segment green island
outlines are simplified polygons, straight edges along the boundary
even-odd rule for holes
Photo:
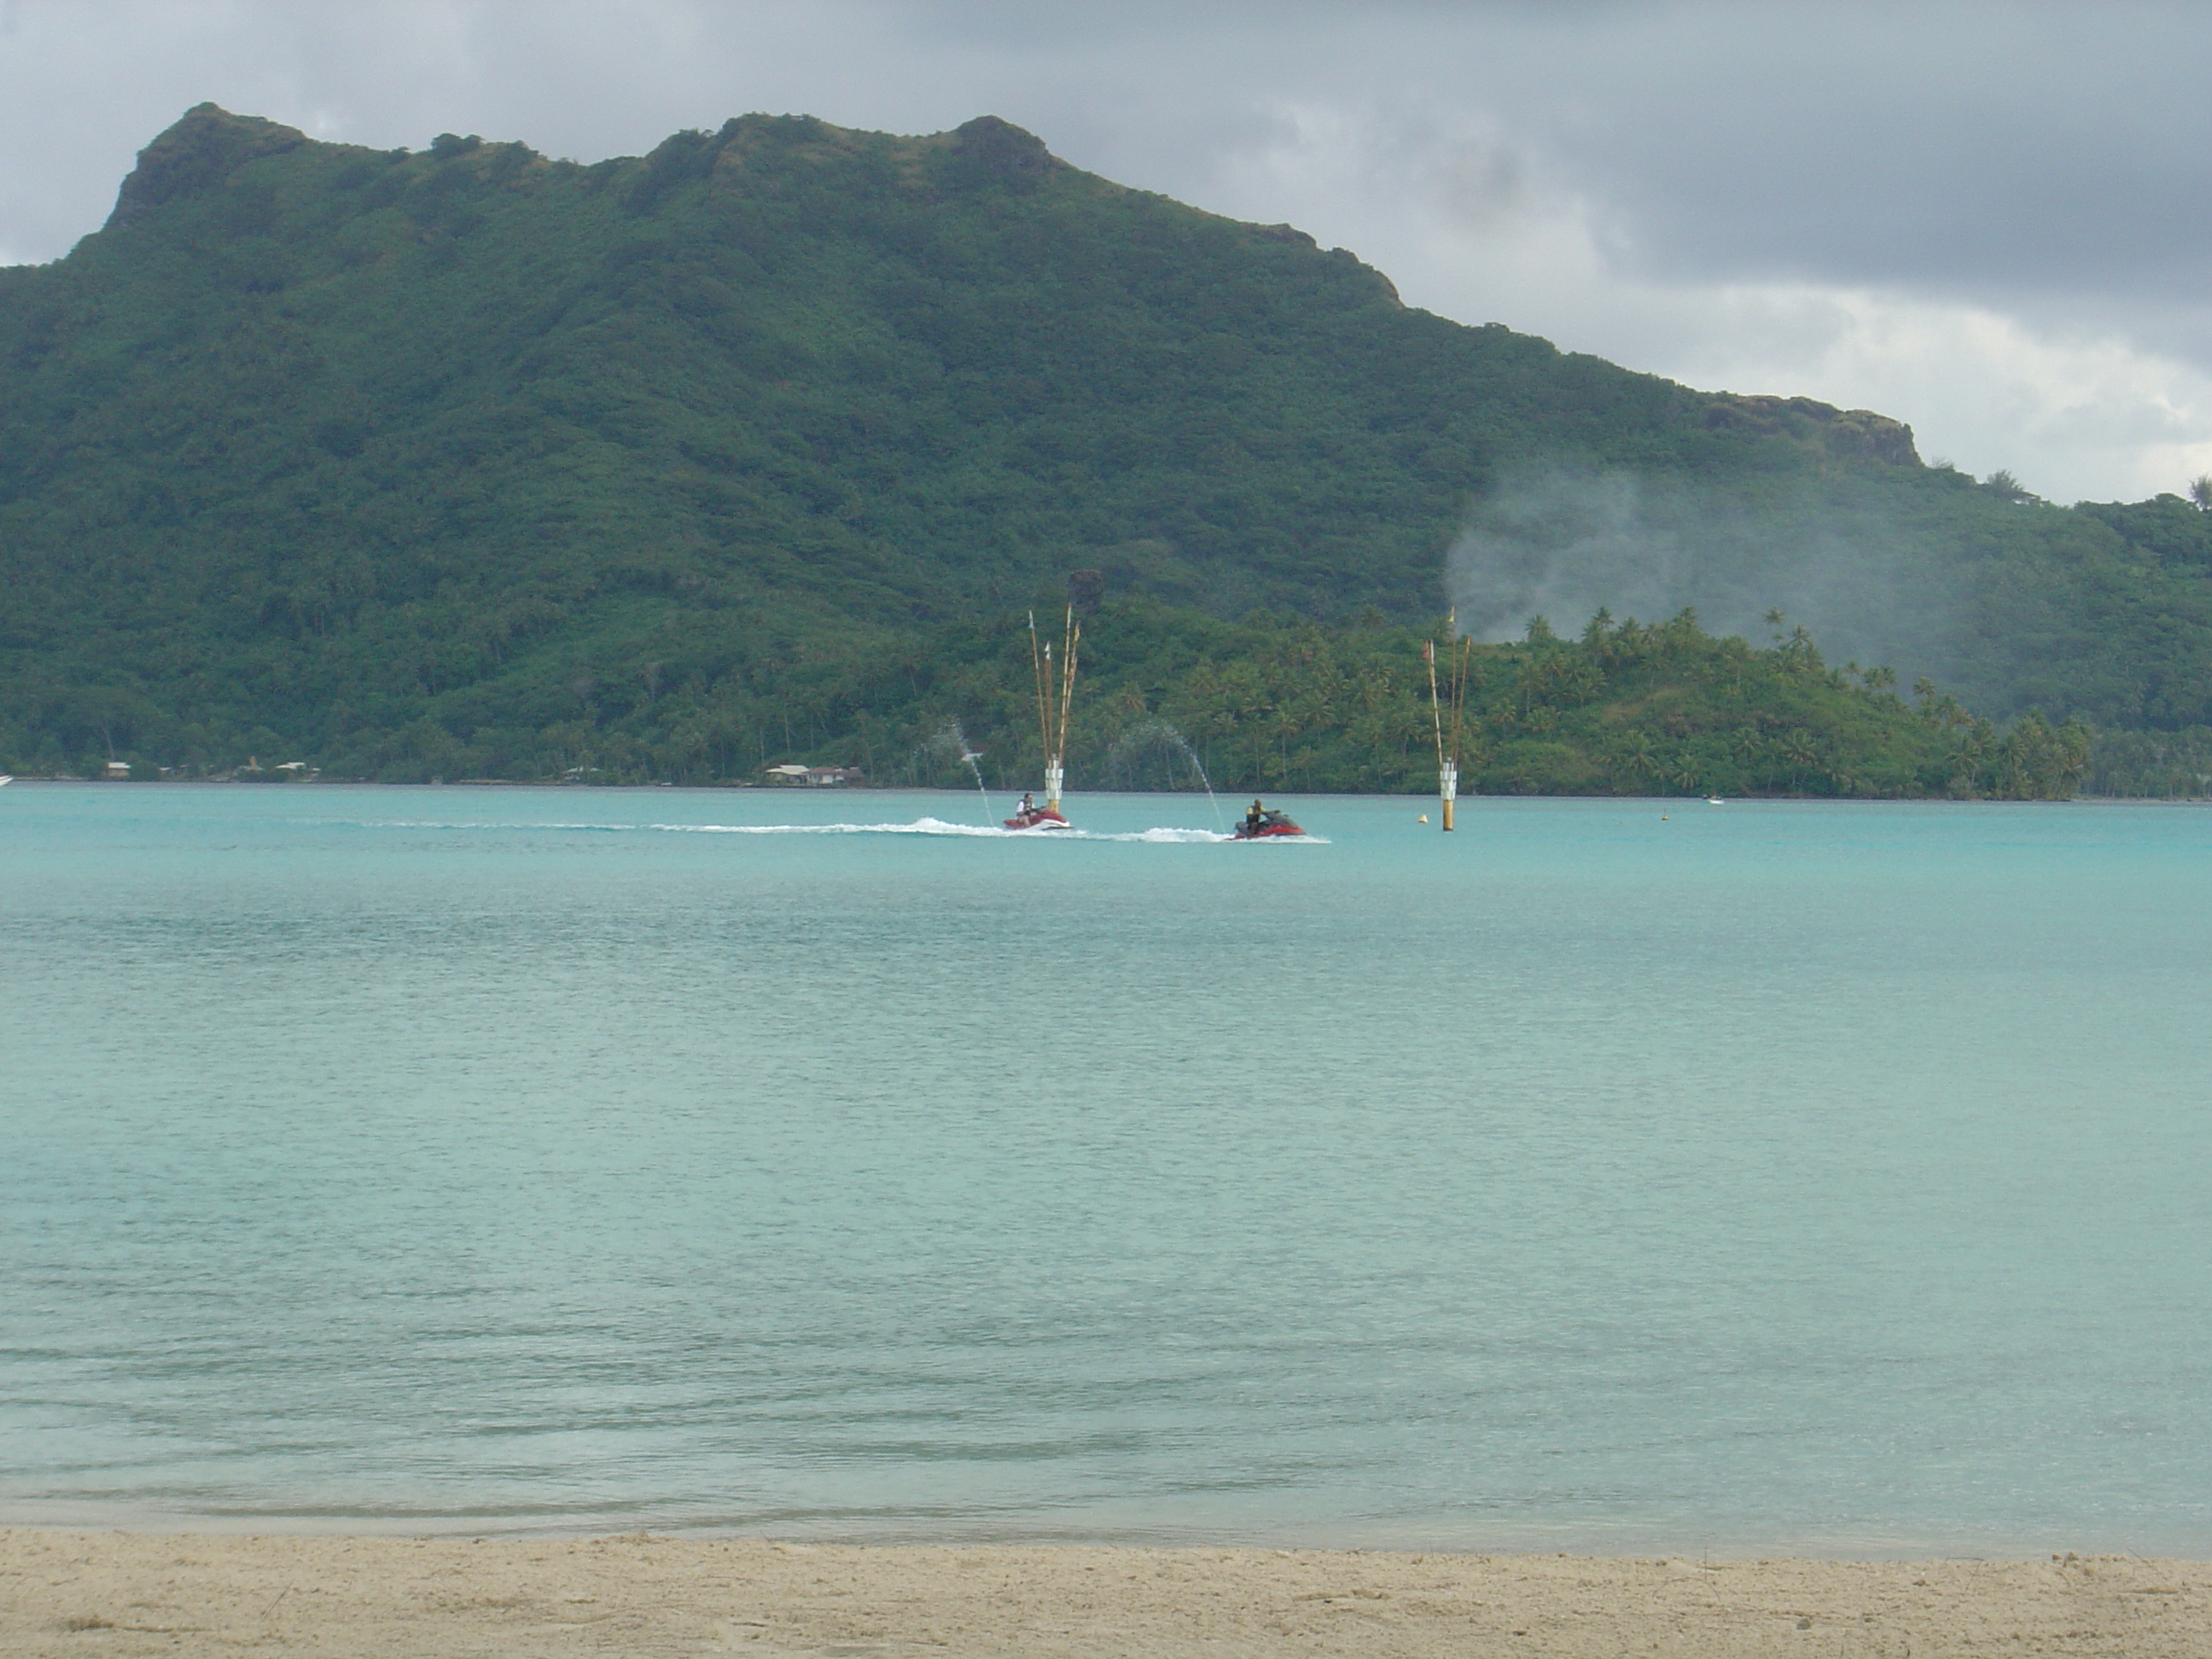
[[[337,145],[203,104],[143,150],[107,224],[54,264],[0,272],[0,771],[93,776],[118,760],[136,775],[752,782],[777,763],[855,765],[878,783],[963,781],[955,724],[1000,787],[1035,765],[1024,613],[1058,613],[1070,571],[1097,572],[1069,774],[1073,787],[1189,787],[1188,746],[1222,789],[1425,790],[1435,778],[1421,647],[1452,606],[1473,631],[1467,787],[1486,792],[1997,797],[2203,793],[2212,773],[2212,514],[2188,498],[2063,507],[1921,459],[1905,425],[1803,399],[1698,392],[1492,325],[1468,327],[1406,306],[1381,273],[1287,227],[1235,222],[1079,171],[994,118],[918,139],[754,115],[592,167],[451,134],[419,154]],[[1724,600],[1689,608],[1589,576],[1589,550],[1643,538]]]
[[[1539,618],[1526,642],[1474,646],[1468,655],[1464,784],[1477,793],[2063,798],[2081,787],[2093,738],[2078,720],[2054,726],[2032,713],[2002,732],[1924,682],[1908,704],[1889,671],[1830,668],[1800,629],[1765,648],[1705,634],[1687,613],[1656,626],[1595,617],[1579,638],[1559,638]],[[1083,710],[1068,752],[1069,777],[1086,787],[1414,793],[1436,787],[1435,726],[1419,632],[1376,617],[1340,629],[1257,614],[1231,623],[1139,599],[1104,603],[1085,621],[1080,648]],[[966,750],[993,788],[1012,791],[1035,781],[1042,763],[1024,619],[1009,614],[866,652],[781,664],[756,688],[726,681],[703,699],[656,700],[640,684],[587,689],[605,704],[545,727],[537,767],[609,782],[749,776],[787,755],[837,757],[882,783],[969,787]],[[484,772],[499,751],[465,749],[433,725],[356,761],[359,769],[459,779]]]

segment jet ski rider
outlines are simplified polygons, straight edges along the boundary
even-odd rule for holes
[[[1268,817],[1261,800],[1255,797],[1245,817],[1244,824],[1247,835],[1256,834],[1266,823]]]

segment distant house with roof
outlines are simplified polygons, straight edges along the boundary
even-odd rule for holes
[[[860,769],[836,766],[811,768],[798,763],[782,763],[764,768],[764,774],[770,782],[785,785],[811,787],[830,787],[851,784],[862,781],[864,775]]]

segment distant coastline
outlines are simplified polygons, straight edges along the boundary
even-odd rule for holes
[[[973,793],[922,784],[872,783],[811,789],[737,779],[706,782],[580,783],[543,779],[486,779],[395,781],[359,778],[319,778],[273,787],[284,789],[375,788],[404,791],[475,788],[574,793],[581,791],[605,793],[670,790],[693,794],[718,794],[738,791],[810,798],[943,795],[972,798]],[[1718,798],[1734,804],[1812,805],[2019,805],[2019,800],[1977,797],[1885,798],[1797,795],[1746,795]],[[2122,794],[2087,792],[2039,799],[2039,805],[2183,806],[2212,804],[2212,794]],[[1379,789],[1369,791],[1297,790],[1279,792],[1299,799],[1401,799],[1414,806],[1435,801],[1434,793]],[[273,786],[227,777],[155,778],[124,780],[129,785],[175,787],[234,787],[264,793]],[[1583,794],[1486,793],[1462,791],[1462,807],[1590,799]],[[1071,797],[1173,796],[1203,800],[1203,790],[1097,787],[1070,791]],[[74,775],[17,775],[11,780],[13,785],[118,787],[114,781]],[[1699,796],[1623,794],[1603,799],[1678,807]]]

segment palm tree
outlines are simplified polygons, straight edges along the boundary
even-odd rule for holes
[[[2069,796],[2079,788],[2089,770],[2092,751],[2092,733],[2078,717],[2069,717],[2057,733],[2058,776],[2057,787],[2063,795]]]
[[[1656,771],[1651,740],[1648,733],[1638,731],[1631,733],[1622,744],[1620,763],[1622,768],[1632,776],[1641,778]]]
[[[1782,757],[1791,766],[1790,789],[1793,793],[1798,791],[1800,775],[1803,769],[1813,765],[1819,758],[1818,747],[1812,735],[1802,728],[1794,728],[1784,738],[1781,749]]]

